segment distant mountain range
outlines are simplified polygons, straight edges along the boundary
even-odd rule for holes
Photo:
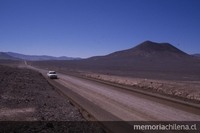
[[[28,55],[22,54],[11,52],[0,52],[0,59],[4,59],[15,60],[28,60],[33,61],[48,60],[78,60],[82,58],[65,57],[67,56],[56,57],[44,55]]]
[[[13,57],[3,52],[0,52],[0,59],[3,60],[1,59],[8,60],[20,60],[18,59]]]
[[[200,57],[200,54],[193,54],[193,56]]]
[[[88,61],[97,61],[95,60],[101,61],[105,60],[106,61],[109,63],[113,61],[121,61],[123,62],[135,60],[162,60],[168,59],[166,60],[174,59],[172,60],[179,59],[183,59],[196,57],[200,57],[200,54],[189,55],[186,53],[180,50],[172,45],[168,43],[158,43],[150,41],[145,41],[130,49],[118,51],[104,56],[94,56],[84,60]],[[42,60],[79,60],[82,58],[75,58],[62,56],[60,57],[56,57],[44,55],[26,55],[17,53],[9,52],[0,52],[0,59],[21,60],[39,61]]]

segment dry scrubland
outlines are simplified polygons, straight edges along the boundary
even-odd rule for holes
[[[58,94],[55,90],[47,81],[42,75],[37,72],[28,69],[4,66],[0,65],[0,123],[1,127],[0,128],[0,132],[14,132],[18,133],[25,132],[71,132],[69,131],[80,132],[84,131],[87,132],[102,132],[104,131],[100,128],[87,122],[79,111],[70,101]]]

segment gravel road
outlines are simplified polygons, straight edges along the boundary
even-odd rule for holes
[[[111,86],[75,77],[59,74],[59,78],[58,82],[77,93],[88,100],[92,102],[98,106],[112,113],[112,114],[125,121],[196,121],[200,120],[200,108],[194,108],[184,105],[182,105],[165,100],[149,96],[125,90]],[[110,119],[104,118],[103,121],[107,121]]]

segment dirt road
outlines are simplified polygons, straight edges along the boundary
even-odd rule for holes
[[[138,93],[133,91],[127,90],[109,85],[93,81],[72,76],[58,73],[59,79],[54,80],[50,81],[53,85],[57,86],[60,90],[84,108],[93,116],[100,121],[159,121],[200,121],[200,110],[199,106],[195,107],[167,100],[144,94]],[[37,69],[37,71],[39,71],[43,74],[46,75],[47,70]],[[36,69],[36,68],[31,67],[28,68]]]
[[[92,81],[87,80],[67,75],[59,74],[59,78],[57,82],[67,87],[96,105],[107,111],[112,112],[112,114],[125,121],[141,121],[145,120],[152,121],[158,120],[163,121],[193,121],[200,120],[200,110],[198,109],[182,105],[161,99],[145,95],[140,94],[126,90],[110,86]],[[111,121],[107,117],[105,118],[99,118],[100,120],[105,121]]]

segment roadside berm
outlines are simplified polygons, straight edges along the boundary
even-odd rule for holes
[[[186,100],[197,103],[200,103],[200,81],[177,81],[163,80],[145,79],[139,78],[125,77],[108,75],[104,75],[104,74],[81,72],[81,75],[84,76],[91,78],[102,80],[106,81],[123,85],[139,87],[138,88],[145,91],[149,91],[154,93],[158,93],[170,96],[171,97],[179,98],[183,100]]]

